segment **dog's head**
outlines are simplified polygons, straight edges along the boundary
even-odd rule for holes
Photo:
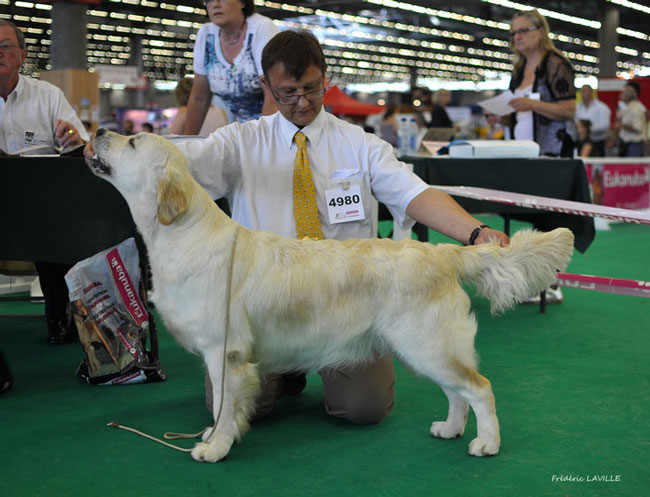
[[[136,211],[147,216],[147,209],[155,212],[160,223],[168,225],[186,211],[189,205],[191,188],[191,179],[184,156],[172,143],[162,137],[149,133],[140,133],[130,136],[124,136],[101,128],[97,131],[94,141],[95,156],[87,162],[93,172],[113,184],[126,199],[135,217]]]

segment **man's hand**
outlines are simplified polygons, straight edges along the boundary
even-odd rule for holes
[[[58,119],[55,125],[55,135],[60,147],[64,148],[82,145],[84,142],[75,126],[64,120]]]
[[[505,247],[509,245],[510,239],[506,234],[500,231],[489,228],[484,228],[479,234],[474,243],[474,245],[498,241],[501,247]]]

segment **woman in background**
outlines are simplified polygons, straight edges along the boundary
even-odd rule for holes
[[[215,95],[226,110],[230,121],[244,122],[276,112],[275,102],[264,90],[260,79],[262,75],[261,60],[261,52],[266,44],[279,30],[269,18],[256,14],[254,0],[203,0],[210,22],[199,28],[194,49],[194,83],[187,107],[187,115],[184,134],[198,134]]]
[[[452,99],[451,92],[445,89],[439,89],[434,95],[432,101],[433,105],[431,113],[431,120],[428,127],[441,127],[446,128],[455,127],[449,116],[446,109]]]
[[[574,117],[576,105],[573,69],[568,60],[554,45],[549,36],[549,25],[545,18],[536,10],[517,12],[511,21],[510,46],[514,54],[514,67],[510,87],[516,97],[508,103],[517,111],[512,115],[511,123],[514,138],[533,140],[540,144],[540,155],[572,157],[576,135]]]
[[[381,120],[379,127],[379,136],[384,140],[391,144],[393,147],[397,147],[398,139],[397,121],[395,116],[396,108],[391,105],[386,110]]]
[[[184,132],[187,115],[187,106],[193,85],[193,78],[186,76],[180,80],[175,90],[175,96],[179,106],[176,114],[168,129],[168,134],[183,134]],[[216,129],[227,124],[227,116],[223,109],[210,105],[197,135],[206,136]]]

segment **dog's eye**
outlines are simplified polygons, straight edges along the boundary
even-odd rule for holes
[[[135,138],[130,138],[129,141],[129,145],[133,148],[135,149],[135,143],[134,145]]]

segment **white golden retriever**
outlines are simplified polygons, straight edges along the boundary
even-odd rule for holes
[[[493,311],[501,311],[547,287],[566,266],[572,254],[573,234],[564,228],[547,233],[517,232],[506,249],[495,243],[464,247],[453,244],[433,244],[407,240],[399,242],[383,239],[302,241],[286,238],[267,232],[250,230],[229,219],[190,175],[183,155],[165,138],[143,133],[128,138],[100,129],[94,141],[95,158],[88,162],[95,173],[113,184],[123,195],[148,248],[154,287],[154,301],[172,335],[187,349],[202,356],[213,381],[215,425],[204,432],[203,440],[191,450],[194,460],[212,462],[222,460],[247,428],[264,373],[317,369],[360,363],[371,358],[374,350],[394,353],[401,361],[441,386],[449,401],[448,419],[432,424],[430,433],[437,438],[454,438],[463,435],[470,404],[476,416],[478,436],[469,444],[469,453],[477,457],[497,454],[501,442],[491,383],[477,372],[474,342],[477,325],[460,280],[476,283],[479,293],[490,298]]]

